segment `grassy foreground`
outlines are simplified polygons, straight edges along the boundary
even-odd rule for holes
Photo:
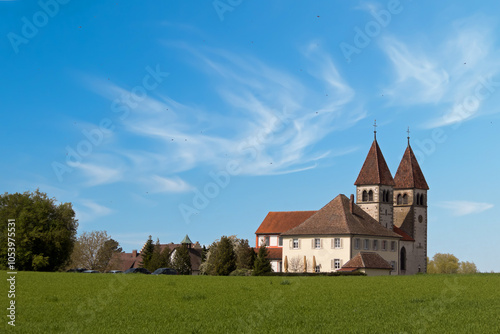
[[[422,275],[403,277],[218,277],[196,276],[166,276],[21,272],[17,274],[16,291],[16,328],[7,325],[7,298],[6,271],[0,271],[2,277],[2,332],[39,333],[280,333],[470,333],[500,333],[500,274],[454,275]]]

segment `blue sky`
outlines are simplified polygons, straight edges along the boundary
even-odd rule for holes
[[[461,260],[476,262],[480,271],[500,271],[497,243],[500,227],[498,216],[499,129],[500,75],[498,1],[477,1],[472,4],[450,1],[324,1],[306,2],[232,0],[167,2],[42,0],[35,1],[0,1],[1,98],[1,139],[0,192],[21,192],[38,188],[63,202],[72,202],[80,224],[79,231],[105,230],[127,250],[140,248],[150,234],[164,243],[181,241],[185,234],[205,245],[226,234],[255,241],[255,230],[269,211],[317,210],[340,193],[348,195],[356,191],[353,185],[373,139],[373,121],[377,119],[377,138],[393,176],[406,147],[409,125],[412,146],[430,187],[428,253],[453,253]]]

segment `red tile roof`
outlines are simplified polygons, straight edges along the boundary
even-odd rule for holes
[[[267,249],[268,253],[268,257],[267,258],[271,260],[281,260],[282,258],[282,248],[272,248],[268,247]],[[259,252],[259,248],[257,247],[253,247],[254,251],[257,253]]]
[[[412,150],[410,145],[408,145],[399,166],[394,179],[396,189],[408,189],[412,188],[423,189],[428,190],[429,188],[424,176],[421,170],[417,160]]]
[[[392,269],[392,266],[378,254],[370,252],[360,252],[354,257],[346,263],[344,264],[342,268],[356,268],[377,269]]]
[[[284,232],[292,228],[297,226],[313,215],[316,211],[290,211],[286,212],[269,212],[255,233],[258,234],[279,234]]]
[[[402,237],[401,241],[415,241],[414,239],[400,228],[396,226],[393,226],[393,231],[398,234],[402,236],[403,238]]]
[[[394,186],[394,180],[384,158],[384,157],[376,140],[374,140],[359,174],[357,179],[354,184],[358,186],[361,185],[390,185]]]
[[[362,235],[367,235],[402,238],[401,236],[384,227],[356,204],[353,202],[353,212],[350,211],[350,199],[341,193],[330,202],[301,224],[283,233],[282,235],[322,235],[339,234]]]

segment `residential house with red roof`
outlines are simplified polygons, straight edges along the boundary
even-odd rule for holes
[[[267,245],[272,253],[271,261],[273,270],[278,272],[285,271],[328,272],[335,271],[360,271],[372,275],[390,274],[395,275],[413,274],[426,271],[427,243],[427,192],[429,188],[408,140],[408,145],[394,178],[391,173],[376,139],[376,130],[374,140],[354,185],[356,186],[356,196],[347,197],[341,194],[317,211],[269,212],[256,232],[256,246]]]

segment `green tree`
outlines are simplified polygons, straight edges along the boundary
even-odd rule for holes
[[[169,247],[165,246],[163,250],[161,250],[161,246],[158,238],[157,241],[154,247],[153,255],[152,256],[149,265],[146,269],[153,271],[159,268],[171,267],[170,258],[171,253]]]
[[[106,271],[114,253],[117,252],[121,252],[122,250],[119,246],[118,242],[112,239],[108,236],[106,231],[92,231],[90,232],[84,232],[80,235],[75,243],[74,249],[71,256],[71,267],[75,267],[84,268],[101,271],[102,272]]]
[[[217,275],[226,276],[236,269],[236,257],[231,239],[225,236],[222,236],[216,251],[215,256],[214,262],[215,268],[215,274]]]
[[[236,269],[252,269],[256,256],[255,251],[250,247],[247,239],[239,239],[235,248],[236,260]]]
[[[56,198],[49,198],[46,193],[42,193],[38,189],[33,192],[17,193],[0,195],[0,268],[6,269],[8,255],[8,237],[15,239],[16,259],[15,270],[55,271],[63,269],[68,263],[76,240],[76,234],[78,223],[71,203],[57,203]],[[10,234],[8,222],[9,218],[15,220],[15,234]]]
[[[465,261],[467,262],[461,262],[459,263],[459,267],[457,272],[461,274],[470,274],[477,273],[478,271],[476,266],[473,262],[469,262]]]
[[[152,236],[150,235],[141,253],[142,261],[141,259],[140,266],[144,268],[145,268],[149,267],[150,263],[152,257],[154,252],[154,248],[155,248],[152,240]]]
[[[268,258],[269,253],[265,245],[263,244],[259,249],[259,251],[256,259],[255,260],[253,270],[254,268],[253,275],[258,276],[262,275],[262,274],[271,272],[272,270],[270,262]]]
[[[191,261],[189,251],[187,245],[183,245],[181,246],[176,248],[175,251],[173,261],[173,265],[174,269],[176,269],[179,274],[184,275],[190,275],[191,273]]]
[[[431,261],[428,262],[427,273],[432,274],[440,273],[447,274],[452,274],[458,272],[459,264],[459,260],[452,254],[448,254],[436,253]]]

